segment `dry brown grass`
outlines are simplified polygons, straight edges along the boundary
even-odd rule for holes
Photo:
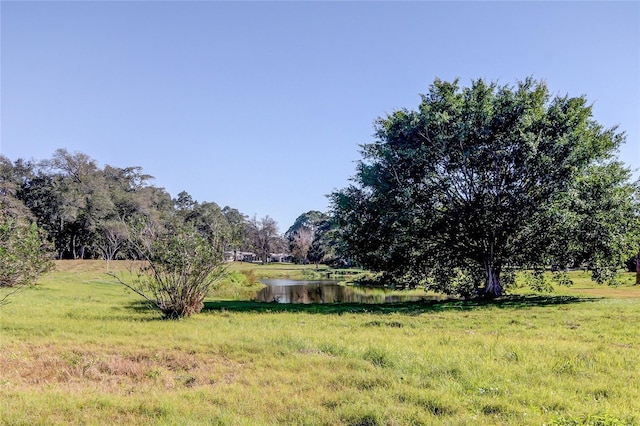
[[[0,353],[0,365],[6,366],[0,375],[5,390],[12,389],[18,391],[55,386],[57,389],[71,392],[90,389],[100,392],[126,394],[133,388],[138,392],[145,389],[167,390],[205,385],[209,386],[221,383],[230,384],[242,368],[239,364],[217,354],[200,354],[172,349],[166,349],[161,351],[143,350],[133,351],[129,348],[123,351],[113,347],[80,347],[72,346],[23,344],[19,349]]]

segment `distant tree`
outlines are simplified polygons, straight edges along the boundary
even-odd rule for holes
[[[289,248],[296,262],[305,264],[309,261],[308,254],[314,240],[314,231],[306,227],[302,227],[294,231],[289,237]]]
[[[249,250],[252,244],[249,239],[250,231],[249,233],[250,227],[247,216],[236,209],[226,206],[221,210],[226,219],[230,229],[229,238],[227,245],[227,249],[233,252],[233,260],[238,261],[237,254],[239,250]]]
[[[181,191],[177,197],[174,201],[174,205],[177,212],[181,214],[185,215],[192,211],[197,206],[197,202],[192,198],[192,196],[185,191]]]
[[[154,213],[154,208],[144,194],[150,187],[149,182],[153,177],[143,173],[141,167],[135,167],[119,168],[106,165],[102,172],[109,195],[114,205],[113,216],[107,218],[123,221],[136,216],[152,216]],[[170,199],[169,195],[165,193],[165,198]]]
[[[302,214],[296,218],[293,225],[289,228],[285,234],[285,236],[288,236],[300,229],[303,228],[309,229],[315,233],[315,230],[324,222],[328,219],[328,215],[319,211],[315,210],[311,210]]]
[[[118,254],[125,248],[129,239],[129,229],[124,221],[116,220],[104,221],[100,223],[97,230],[94,244],[98,247],[107,263],[107,272],[109,272],[109,266],[111,261],[117,258]]]
[[[318,260],[319,234],[321,229],[328,219],[327,215],[318,211],[313,210],[302,214],[296,219],[294,223],[287,231],[284,236],[288,242],[289,248],[296,262],[305,263]],[[315,256],[313,261],[308,256],[309,252],[315,240],[316,246],[314,252]]]
[[[20,189],[24,180],[27,179],[26,175],[31,173],[32,167],[25,168],[23,163],[21,162],[15,167],[8,158],[0,155],[0,207],[1,211],[10,216],[15,218],[19,217],[22,218],[33,217],[30,211],[19,198]]]
[[[191,214],[186,217],[186,222],[194,225],[202,235],[206,238],[208,242],[222,251],[226,248],[231,237],[231,228],[220,207],[214,202],[203,202],[197,204],[194,208]]]
[[[142,297],[162,313],[165,319],[178,319],[190,316],[201,311],[204,306],[204,298],[224,275],[223,255],[220,249],[212,245],[194,226],[181,223],[177,223],[164,229],[151,222],[143,222],[131,227],[130,234],[130,244],[135,247],[145,264],[140,270],[132,270],[129,276],[110,274],[122,284]]]
[[[278,232],[277,222],[268,215],[258,221],[255,217],[251,220],[251,230],[253,242],[253,246],[258,255],[259,259],[266,264],[269,260],[270,253],[281,250],[283,241]]]
[[[416,111],[398,110],[376,122],[377,141],[362,147],[363,160],[359,163],[353,185],[331,194],[333,213],[340,226],[340,235],[348,254],[368,268],[385,272],[388,280],[403,285],[421,285],[435,290],[466,295],[480,294],[489,298],[503,295],[504,284],[511,281],[513,267],[538,268],[577,260],[589,262],[596,278],[607,280],[617,261],[625,247],[626,234],[622,229],[638,211],[625,197],[637,191],[628,181],[628,173],[615,159],[614,154],[625,137],[614,128],[606,129],[595,121],[584,97],[551,96],[545,84],[528,79],[513,87],[474,81],[470,87],[461,89],[456,81],[452,83],[436,80]]]
[[[309,261],[315,263],[317,267],[319,263],[331,263],[335,265],[345,266],[349,263],[339,257],[338,248],[339,241],[336,234],[336,222],[330,217],[324,214],[324,218],[317,224],[314,237],[307,255]]]
[[[153,180],[153,176],[143,173],[142,168],[138,166],[135,166],[122,168],[106,165],[102,172],[108,184],[109,188],[115,192],[122,190],[130,192],[140,189],[149,185],[149,181]]]
[[[164,188],[160,188],[153,186],[145,186],[135,191],[135,195],[134,199],[136,204],[139,209],[139,215],[149,218],[157,222],[166,222],[170,221],[175,212],[172,199],[169,194]]]

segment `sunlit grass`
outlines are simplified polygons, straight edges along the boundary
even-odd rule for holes
[[[104,274],[104,263],[62,263],[56,271],[43,278],[40,285],[17,294],[0,312],[0,424],[240,424],[378,425],[431,424],[463,425],[472,424],[636,424],[640,422],[640,332],[640,300],[637,287],[599,288],[575,272],[576,288],[563,288],[553,295],[518,297],[495,303],[442,302],[401,304],[395,307],[376,305],[289,306],[212,298],[202,313],[184,321],[165,321]]]

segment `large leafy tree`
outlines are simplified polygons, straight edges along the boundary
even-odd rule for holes
[[[352,185],[331,195],[333,213],[340,226],[342,239],[349,255],[367,267],[385,272],[387,278],[402,285],[421,285],[445,292],[495,297],[500,295],[513,267],[541,267],[585,260],[597,271],[610,270],[627,248],[625,227],[638,211],[628,195],[634,193],[627,170],[615,160],[614,154],[625,137],[614,128],[605,128],[592,118],[592,109],[584,97],[552,96],[544,83],[528,79],[512,87],[478,80],[463,89],[457,82],[434,81],[417,110],[398,110],[376,121],[376,141],[362,146],[362,156]]]

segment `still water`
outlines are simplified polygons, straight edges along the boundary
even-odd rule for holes
[[[378,288],[355,286],[342,286],[333,280],[311,280],[305,281],[299,280],[274,279],[260,281],[267,286],[259,291],[256,297],[257,301],[267,302],[308,304],[313,303],[361,303],[378,304],[425,300],[434,300],[433,296],[417,296],[392,294],[391,290]]]

